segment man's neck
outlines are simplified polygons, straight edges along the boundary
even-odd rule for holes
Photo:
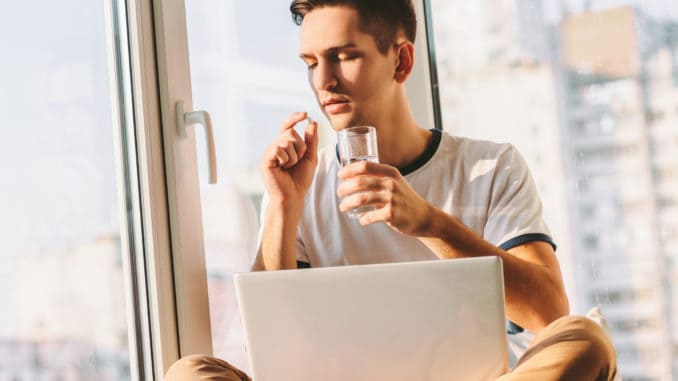
[[[403,99],[394,103],[399,104],[397,107],[392,107],[390,112],[383,112],[383,116],[377,125],[379,157],[379,162],[399,168],[404,168],[419,158],[426,150],[430,143],[431,137],[431,132],[418,126],[412,114],[404,94],[402,94]]]

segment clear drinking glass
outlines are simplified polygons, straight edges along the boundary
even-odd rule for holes
[[[338,147],[340,161],[342,166],[346,166],[354,162],[361,161],[379,162],[378,155],[377,138],[376,129],[371,126],[356,126],[343,129],[337,133]],[[374,206],[365,206],[352,209],[348,213],[351,218],[357,218],[363,213],[375,210]]]

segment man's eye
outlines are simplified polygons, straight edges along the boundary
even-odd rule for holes
[[[355,59],[359,57],[358,56],[357,54],[341,54],[343,55],[339,55],[339,60],[342,61],[350,61]]]

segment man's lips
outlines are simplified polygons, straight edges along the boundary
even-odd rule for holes
[[[350,107],[349,101],[340,99],[330,99],[332,100],[323,101],[322,104],[323,107],[328,114],[337,114],[349,111]]]

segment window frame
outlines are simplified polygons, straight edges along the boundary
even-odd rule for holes
[[[104,10],[106,33],[112,121],[114,132],[115,162],[118,200],[118,214],[120,221],[120,238],[127,326],[128,347],[130,359],[130,375],[132,379],[152,379],[153,359],[151,353],[151,342],[145,265],[144,261],[143,228],[139,187],[139,171],[137,155],[136,129],[134,115],[129,49],[129,31],[127,27],[125,3],[119,0],[109,0],[104,2]]]
[[[203,237],[195,138],[194,131],[189,129],[185,137],[181,138],[178,133],[175,106],[178,101],[184,101],[184,112],[192,111],[192,99],[184,1],[165,2],[154,0],[153,4],[154,45],[155,49],[157,81],[153,87],[157,92],[159,102],[155,109],[159,111],[154,130],[161,130],[162,140],[153,142],[163,147],[163,155],[154,157],[154,164],[161,168],[164,162],[164,184],[159,175],[155,178],[158,182],[154,184],[157,188],[164,186],[166,193],[166,217],[161,221],[169,224],[170,251],[159,254],[158,263],[165,267],[156,271],[157,277],[164,281],[173,280],[168,284],[162,284],[173,289],[178,357],[199,353],[208,355],[212,354],[212,348]],[[165,292],[168,298],[172,292],[167,288],[157,287],[158,291]],[[174,359],[163,358],[171,363]],[[170,322],[166,320],[165,325],[169,326]]]
[[[141,361],[152,366],[141,368],[133,363],[133,379],[162,379],[165,372],[180,357],[195,353],[211,354],[210,324],[205,273],[199,198],[186,196],[198,191],[198,179],[194,132],[189,130],[186,138],[180,139],[177,133],[174,106],[177,100],[183,100],[187,111],[191,108],[190,77],[181,73],[188,73],[188,62],[185,19],[183,11],[184,2],[167,2],[152,0],[118,0],[121,14],[126,16],[131,84],[134,136],[127,136],[136,140],[136,151],[130,154],[137,162],[141,235],[136,243],[143,246],[144,256],[138,256],[130,266],[126,283],[144,285],[137,295],[128,295],[128,301],[134,301],[138,309],[146,302],[148,320],[140,321],[128,314],[128,320],[144,332],[145,341],[136,344],[134,361]],[[107,0],[107,9],[113,12],[115,0]],[[192,221],[198,222],[190,227]]]

